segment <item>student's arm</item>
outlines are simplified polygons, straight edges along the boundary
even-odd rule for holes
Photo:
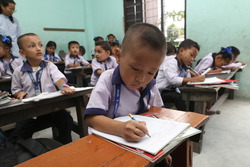
[[[145,122],[141,121],[136,121],[132,120],[125,122],[117,121],[102,115],[87,115],[85,120],[88,125],[97,130],[101,131],[115,135],[119,136],[123,138],[128,141],[132,141],[137,142],[141,140],[145,135],[147,133],[148,133]]]
[[[187,78],[183,78],[183,82],[181,83],[185,84],[189,82],[203,82],[205,80],[205,76],[203,75],[198,75],[198,76]]]
[[[28,97],[28,94],[26,92],[22,91],[16,93],[15,92],[14,97],[21,100]]]

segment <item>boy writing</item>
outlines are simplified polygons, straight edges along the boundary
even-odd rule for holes
[[[19,47],[19,52],[27,61],[23,65],[16,68],[13,74],[12,81],[12,92],[16,98],[21,99],[28,97],[32,97],[38,95],[43,92],[53,92],[57,91],[55,84],[59,90],[60,89],[63,94],[70,94],[75,93],[73,89],[69,88],[69,86],[65,84],[67,80],[64,76],[53,63],[44,61],[42,60],[44,53],[43,45],[40,39],[37,35],[32,33],[28,33],[23,35],[19,37],[17,42]],[[58,141],[64,144],[68,143],[72,141],[71,136],[71,131],[73,120],[69,113],[64,110],[56,112],[41,116],[38,116],[35,120],[33,118],[18,122],[14,131],[12,135],[17,135],[23,137],[24,139],[32,137],[32,135],[36,130],[39,124],[43,124],[46,122],[51,122],[57,127],[59,135]]]
[[[155,85],[155,81],[153,78],[165,56],[166,50],[165,37],[158,28],[152,25],[144,23],[132,25],[124,37],[121,50],[118,51],[117,58],[118,66],[114,69],[107,70],[101,75],[95,87],[92,92],[87,108],[85,112],[86,118],[86,123],[90,126],[98,130],[123,137],[126,141],[139,142],[148,132],[145,122],[133,121],[122,122],[114,120],[115,117],[124,116],[130,113],[135,114],[139,114],[144,112],[151,106],[155,106],[162,107],[163,105],[158,89]]]
[[[180,45],[176,56],[169,56],[164,62],[161,66],[162,67],[159,71],[156,80],[157,84],[156,84],[159,89],[162,90],[161,94],[162,100],[163,98],[164,103],[174,103],[177,110],[181,110],[185,111],[186,109],[186,105],[184,101],[182,99],[180,92],[178,88],[188,82],[201,82],[205,80],[205,76],[197,74],[193,74],[196,76],[192,77],[188,69],[188,67],[192,65],[192,62],[194,62],[196,57],[198,54],[200,48],[198,44],[190,39],[185,39]]]

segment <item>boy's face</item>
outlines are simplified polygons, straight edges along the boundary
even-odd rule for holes
[[[76,56],[79,54],[79,45],[77,44],[71,44],[69,50],[70,54]]]
[[[123,81],[127,87],[128,88],[132,90],[137,90],[141,91],[143,86],[144,87],[152,80],[156,73],[165,56],[163,52],[154,50],[149,47],[146,47],[136,46],[132,49],[124,53],[123,54],[121,50],[117,56],[117,61],[119,65],[120,63],[120,71],[121,77]]]
[[[230,59],[228,59],[224,60],[226,59],[222,59],[222,55],[217,55],[215,58],[215,66],[220,68],[220,67],[230,64],[231,60],[230,62]]]
[[[35,35],[28,35],[30,36],[25,36],[21,39],[22,44],[22,48],[20,48],[19,53],[25,58],[29,61],[41,61],[43,57],[44,53],[44,50],[43,45],[39,37]]]
[[[101,46],[96,46],[95,49],[96,57],[97,61],[101,62],[105,62],[108,58],[110,54],[110,51],[108,51],[104,50]]]
[[[195,59],[198,54],[198,52],[199,52],[197,48],[193,47],[192,47],[189,49],[180,48],[178,55],[179,58],[180,56],[180,62],[185,65],[187,66],[191,66],[193,61],[194,63],[195,61]]]

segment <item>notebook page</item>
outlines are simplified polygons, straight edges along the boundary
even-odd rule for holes
[[[140,149],[155,155],[156,154],[165,146],[169,143],[177,136],[182,132],[188,127],[191,125],[188,123],[183,123],[175,121],[169,120],[164,120],[153,118],[143,116],[135,115],[133,116],[139,121],[145,121],[148,129],[148,131],[151,137],[146,136],[142,138],[143,139],[139,142],[129,142],[124,139],[121,137],[101,132],[94,129],[91,129],[92,133],[93,133],[99,136],[103,137],[121,144]],[[122,116],[124,117],[119,117],[115,119],[123,122],[131,120],[132,119],[128,116]]]

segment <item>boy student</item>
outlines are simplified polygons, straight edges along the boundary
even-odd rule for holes
[[[123,137],[125,140],[133,142],[139,142],[145,135],[148,131],[144,122],[138,122],[133,120],[124,122],[113,120],[116,117],[128,115],[129,113],[136,114],[140,114],[146,111],[149,107],[154,106],[162,107],[163,103],[158,90],[155,85],[155,81],[153,78],[165,56],[166,50],[165,37],[157,27],[146,23],[139,23],[141,24],[136,24],[130,27],[123,40],[121,50],[118,50],[117,59],[119,65],[114,69],[107,70],[101,75],[96,85],[91,94],[91,96],[85,112],[86,119],[86,123],[90,126],[98,130]]]
[[[32,97],[38,95],[43,92],[53,92],[57,91],[56,87],[61,90],[62,94],[70,94],[75,93],[73,89],[69,88],[69,86],[65,84],[67,80],[65,77],[52,62],[42,61],[44,53],[43,45],[40,39],[37,35],[32,33],[28,33],[20,36],[17,41],[19,48],[19,52],[27,61],[23,65],[16,68],[13,74],[12,81],[12,92],[16,98],[21,99],[28,97]],[[64,110],[62,110],[35,118],[31,118],[23,121],[18,122],[14,131],[12,135],[16,136],[20,136],[24,138],[24,139],[32,137],[32,135],[36,130],[39,125],[48,122],[53,123],[57,127],[59,134],[58,141],[64,144],[68,143],[72,141],[71,135],[71,131],[73,120],[69,113]]]
[[[80,46],[78,42],[76,41],[70,41],[68,44],[68,50],[70,54],[66,55],[65,60],[65,66],[66,68],[64,72],[66,77],[67,77],[68,81],[75,84],[76,82],[76,78],[72,73],[72,72],[67,70],[67,68],[77,67],[82,66],[91,66],[91,64],[83,58],[84,57],[79,55],[79,50]],[[85,79],[83,75],[83,86],[88,86],[86,79]]]
[[[186,109],[186,105],[184,101],[182,99],[180,92],[178,88],[188,82],[200,82],[205,80],[205,76],[197,74],[193,74],[196,76],[191,77],[191,75],[188,69],[188,67],[192,65],[192,62],[194,62],[196,57],[198,54],[200,48],[198,44],[194,41],[190,39],[186,39],[181,43],[177,52],[176,56],[170,56],[166,59],[165,60],[161,66],[161,70],[159,70],[156,80],[156,85],[161,92],[161,96],[165,104],[166,103],[174,103],[177,110],[181,110],[185,111]]]
[[[91,76],[91,85],[94,86],[95,86],[101,74],[105,71],[109,69],[115,68],[117,65],[116,58],[115,58],[112,56],[110,56],[111,52],[111,47],[109,43],[105,41],[102,41],[97,43],[96,44],[95,48],[96,56],[97,57],[92,60],[92,70],[93,72]]]

